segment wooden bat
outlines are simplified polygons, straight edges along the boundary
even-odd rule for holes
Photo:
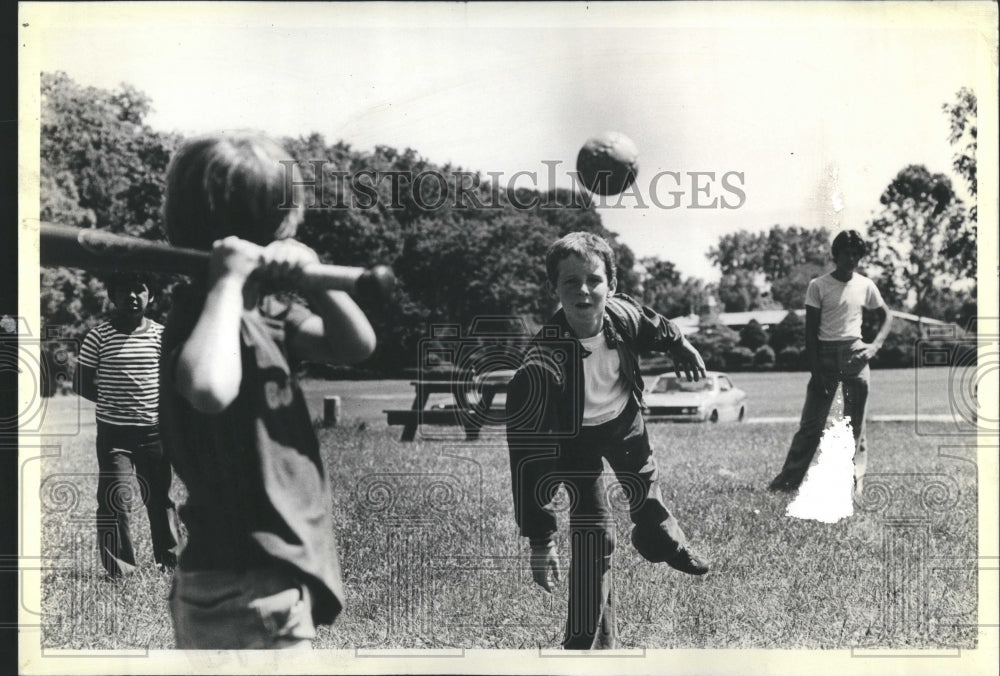
[[[40,226],[40,265],[45,266],[63,266],[94,270],[114,270],[192,274],[205,273],[211,253],[206,251],[172,246],[166,243],[113,234],[103,231],[42,222]],[[317,264],[305,268],[304,275],[322,288],[345,291],[376,298],[385,298],[393,291],[395,280],[391,267],[381,265],[370,268]]]

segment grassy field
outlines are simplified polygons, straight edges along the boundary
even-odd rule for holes
[[[789,496],[768,493],[763,487],[779,467],[795,424],[650,425],[664,493],[692,541],[713,560],[712,573],[697,579],[642,560],[629,545],[627,512],[616,509],[619,545],[614,555],[616,605],[622,647],[719,648],[973,647],[976,643],[977,481],[974,450],[950,449],[951,458],[938,451],[954,426],[936,422],[919,435],[912,422],[874,422],[869,431],[871,458],[863,510],[833,526],[784,516]],[[550,596],[533,585],[513,522],[506,448],[500,437],[487,433],[479,443],[464,443],[449,428],[431,428],[441,439],[424,438],[409,444],[398,442],[398,428],[386,428],[382,408],[407,408],[411,398],[407,381],[306,383],[317,417],[323,394],[338,393],[345,403],[342,426],[319,432],[335,493],[333,505],[349,606],[333,627],[322,628],[315,645],[320,648],[401,647],[527,648],[559,644],[566,605],[566,581]],[[104,582],[93,544],[95,469],[92,423],[63,438],[59,454],[42,462],[42,554],[57,565],[42,576],[43,646],[53,648],[169,648],[174,644],[165,602],[170,576],[154,571],[145,514],[136,513],[133,537],[145,567],[122,582]],[[805,374],[735,374],[736,384],[748,391],[755,416],[797,416]],[[947,399],[927,403],[915,397],[912,371],[875,372],[873,414],[920,411],[947,412]],[[76,400],[54,398],[45,412],[51,425],[73,426]],[[560,552],[567,557],[566,518],[560,513]],[[174,482],[175,498],[183,502],[183,486]],[[93,414],[84,408],[79,418],[89,424]],[[947,371],[939,369],[942,388],[947,385]]]

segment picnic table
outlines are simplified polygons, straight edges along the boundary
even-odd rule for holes
[[[467,440],[477,440],[484,423],[502,421],[502,410],[491,408],[496,393],[506,392],[514,371],[498,370],[483,375],[465,379],[422,379],[409,382],[416,392],[410,410],[386,410],[388,425],[403,425],[401,441],[413,441],[419,425],[456,425],[464,427]],[[441,407],[427,408],[430,395],[448,393],[452,395],[455,403]]]

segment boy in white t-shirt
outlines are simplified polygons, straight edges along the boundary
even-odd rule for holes
[[[533,580],[550,593],[559,577],[559,558],[553,539],[557,520],[548,507],[560,484],[567,490],[571,548],[568,615],[563,646],[567,649],[615,648],[616,630],[609,568],[616,540],[603,471],[607,459],[629,503],[632,543],[641,556],[695,576],[709,571],[708,562],[688,544],[685,534],[665,503],[658,482],[658,473],[642,415],[643,383],[639,368],[639,354],[649,349],[670,352],[677,371],[693,381],[705,376],[704,361],[672,322],[623,294],[616,294],[615,255],[605,240],[589,232],[567,234],[551,246],[546,257],[547,277],[562,307],[531,342],[507,392],[507,426],[515,516],[521,535],[530,539]],[[567,350],[567,343],[575,343],[579,348]]]
[[[855,441],[855,495],[860,496],[867,464],[866,440],[864,427],[869,389],[869,362],[881,347],[890,331],[892,318],[874,282],[854,271],[868,246],[856,230],[846,230],[836,235],[831,247],[836,270],[810,281],[806,295],[806,357],[811,374],[798,431],[793,438],[781,472],[770,482],[769,491],[795,491],[801,483],[817,449],[838,385],[843,384],[844,412],[850,421]],[[863,307],[875,311],[881,324],[873,343],[863,343],[861,333]]]

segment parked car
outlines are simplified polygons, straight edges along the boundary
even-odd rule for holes
[[[679,380],[673,372],[651,377],[644,392],[646,418],[650,421],[686,421],[695,422],[746,421],[748,414],[747,396],[744,391],[734,386],[727,374],[709,371],[704,379],[689,382],[683,375]]]

